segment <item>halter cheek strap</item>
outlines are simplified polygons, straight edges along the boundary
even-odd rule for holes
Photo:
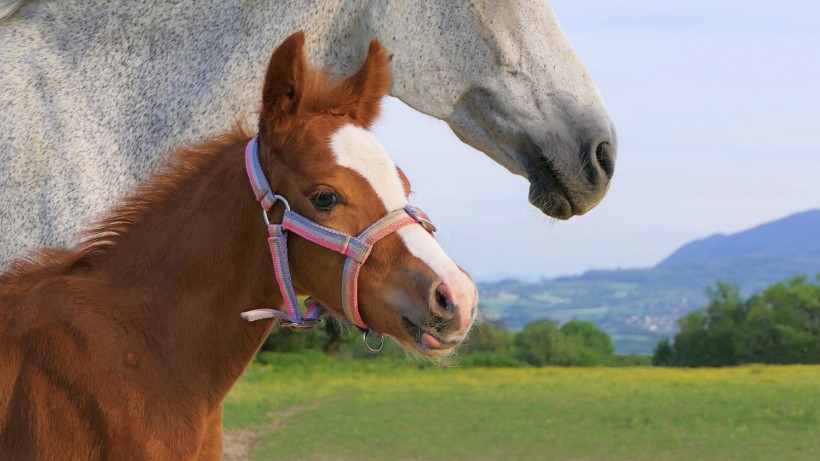
[[[253,190],[263,209],[264,220],[268,226],[269,236],[268,240],[276,279],[284,301],[285,312],[271,309],[256,309],[242,313],[242,319],[253,321],[269,318],[278,318],[287,327],[297,330],[311,328],[317,324],[324,307],[310,297],[306,302],[307,311],[302,314],[293,286],[289,267],[287,249],[287,234],[292,232],[313,243],[335,251],[347,257],[343,270],[342,299],[345,316],[365,334],[369,333],[377,335],[362,319],[358,307],[358,277],[362,266],[368,258],[375,243],[385,237],[405,226],[418,223],[431,233],[436,229],[418,208],[408,205],[403,209],[392,211],[371,225],[356,237],[318,224],[292,210],[284,197],[273,194],[261,168],[258,153],[258,141],[255,136],[248,144],[245,151],[246,170]],[[279,200],[284,204],[285,210],[281,224],[270,224],[267,213]]]

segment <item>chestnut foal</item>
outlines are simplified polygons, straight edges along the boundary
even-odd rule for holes
[[[306,67],[303,33],[295,33],[274,52],[265,77],[258,137],[252,139],[239,129],[200,146],[177,152],[164,172],[157,174],[89,233],[85,243],[72,250],[44,250],[0,277],[0,458],[4,460],[219,460],[221,451],[222,402],[273,327],[272,317],[285,317],[298,328],[301,314],[271,314],[263,308],[280,308],[292,294],[309,294],[335,316],[345,317],[363,329],[391,336],[406,348],[428,356],[446,355],[463,339],[475,318],[476,290],[469,277],[448,258],[430,234],[431,227],[417,210],[407,206],[409,183],[369,132],[389,83],[386,54],[374,39],[362,68],[344,81],[329,84],[323,74]]]

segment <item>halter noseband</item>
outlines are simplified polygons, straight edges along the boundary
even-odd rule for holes
[[[273,193],[261,167],[258,149],[258,140],[255,136],[249,142],[245,151],[245,166],[252,189],[263,210],[263,216],[269,232],[268,240],[276,279],[284,301],[285,312],[267,308],[250,310],[242,313],[242,318],[251,322],[263,319],[276,318],[286,327],[296,331],[306,330],[317,325],[321,314],[324,309],[319,303],[311,298],[306,299],[306,313],[302,314],[292,283],[287,254],[287,234],[291,231],[314,243],[337,252],[347,257],[343,268],[342,300],[345,317],[360,330],[366,347],[373,352],[378,352],[382,347],[384,340],[382,335],[369,327],[362,319],[358,307],[358,278],[360,270],[376,242],[407,225],[419,223],[430,233],[436,230],[420,209],[409,205],[402,209],[392,211],[371,225],[356,237],[318,224],[291,210],[288,201],[283,197]],[[271,224],[267,214],[276,202],[282,202],[285,208],[282,224]],[[367,343],[367,335],[381,337],[381,342],[375,349]]]

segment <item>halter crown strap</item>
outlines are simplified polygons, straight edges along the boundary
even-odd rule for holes
[[[270,185],[265,177],[259,158],[258,151],[258,137],[253,137],[246,146],[245,153],[245,165],[250,184],[252,188],[256,198],[260,203],[265,211],[269,211],[272,207],[276,200],[272,191]]]
[[[286,207],[281,224],[269,224],[269,245],[276,279],[284,301],[285,312],[268,309],[256,309],[242,313],[242,319],[254,321],[266,318],[278,318],[286,322],[285,326],[295,329],[315,326],[323,308],[319,303],[308,297],[306,314],[302,314],[293,286],[289,268],[287,248],[287,232],[291,231],[311,242],[337,252],[347,257],[343,271],[342,299],[345,316],[364,333],[373,332],[362,319],[358,307],[358,277],[361,268],[369,256],[375,243],[390,234],[407,225],[419,223],[431,233],[436,229],[420,210],[409,205],[402,209],[390,212],[355,237],[321,225],[291,210],[285,199],[273,193],[261,167],[258,155],[258,141],[255,136],[248,144],[245,151],[245,164],[250,183],[255,195],[266,213],[278,201],[282,201]]]

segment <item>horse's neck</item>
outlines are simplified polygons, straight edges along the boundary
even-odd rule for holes
[[[254,200],[244,169],[242,153],[244,145],[237,143],[217,155],[191,152],[187,155],[205,155],[209,157],[172,188],[166,197],[149,204],[144,213],[119,239],[116,245],[103,251],[93,266],[140,320],[143,329],[140,333],[149,337],[162,372],[179,376],[192,389],[208,390],[210,400],[220,400],[239,377],[270,330],[271,321],[262,321],[252,324],[240,319],[240,313],[251,308],[274,307],[282,302],[274,282],[260,205]]]

